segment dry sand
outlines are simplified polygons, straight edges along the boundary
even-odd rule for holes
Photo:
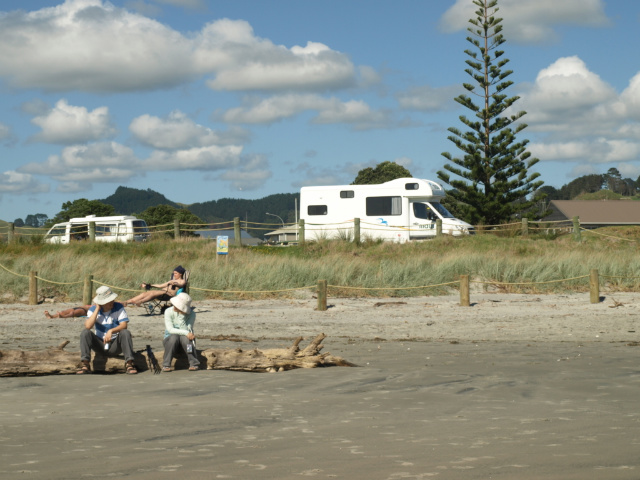
[[[307,477],[346,479],[640,479],[640,365],[640,293],[613,294],[592,305],[587,295],[530,295],[474,294],[472,307],[459,307],[457,296],[398,299],[330,299],[328,312],[315,311],[314,299],[263,301],[206,301],[197,303],[199,348],[265,348],[287,345],[296,337],[326,333],[325,350],[358,364],[360,368],[331,368],[260,374],[221,371],[177,372],[166,374],[59,376],[0,379],[0,479],[132,478],[137,479],[298,479]],[[73,306],[61,305],[0,305],[0,349],[41,349],[71,339],[67,350],[77,351],[81,319],[46,320],[42,312]],[[162,316],[147,317],[141,309],[129,308],[136,350],[148,343],[161,353]],[[215,335],[233,335],[258,341],[250,344],[208,340]]]

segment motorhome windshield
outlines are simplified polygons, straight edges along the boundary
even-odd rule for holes
[[[442,218],[455,218],[446,208],[439,203],[434,202],[430,203],[414,202],[413,205],[414,216],[419,219],[424,219],[432,221],[436,220],[437,218],[432,209],[438,212]]]
[[[441,218],[455,218],[446,208],[439,203],[433,202],[429,204],[443,217]]]
[[[144,233],[148,233],[150,231],[149,230],[145,221],[141,220],[134,220],[132,224],[134,232],[133,233],[137,235]]]

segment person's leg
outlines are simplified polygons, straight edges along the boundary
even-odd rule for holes
[[[71,318],[77,316],[82,316],[80,315],[76,315],[75,313],[76,309],[75,308],[72,308],[61,311],[60,310],[57,314],[59,318]]]
[[[98,352],[104,349],[104,343],[96,336],[94,332],[88,329],[83,329],[80,336],[81,360],[84,361],[91,361],[91,350]]]
[[[176,334],[172,334],[167,337],[163,340],[164,349],[163,362],[163,369],[171,368],[172,360],[177,354],[182,336]]]
[[[115,345],[116,349],[113,350],[114,345],[110,346],[112,347],[109,352],[109,356],[113,356],[117,355],[122,352],[126,363],[134,360],[134,353],[132,341],[132,336],[129,330],[126,329],[119,332],[116,338],[115,342],[111,342]]]
[[[181,346],[184,352],[186,352],[190,367],[199,367],[200,363],[197,357],[197,353],[195,347],[190,354],[187,348],[189,341],[186,336],[180,336],[180,340]]]
[[[125,302],[125,306],[132,305],[140,306],[142,304],[148,302],[153,299],[163,296],[166,292],[162,290],[152,290],[147,292],[144,292],[130,299]]]
[[[59,318],[59,314],[56,313],[56,314],[51,315],[48,311],[44,311],[44,316],[45,314],[46,318],[51,319]]]

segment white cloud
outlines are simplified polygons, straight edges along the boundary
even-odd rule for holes
[[[546,43],[557,39],[556,27],[566,25],[575,25],[593,27],[609,26],[611,22],[604,13],[605,4],[603,0],[501,0],[498,5],[499,10],[496,16],[503,19],[504,34],[507,40],[523,43]],[[440,20],[440,27],[446,32],[454,32],[465,30],[470,26],[469,19],[476,18],[475,12],[478,7],[468,0],[456,0],[455,4],[446,11]]]
[[[592,165],[615,164],[619,170],[635,171],[640,160],[640,108],[640,73],[633,77],[628,87],[620,95],[597,75],[589,70],[583,61],[577,57],[567,57],[559,59],[539,73],[534,84],[523,92],[515,109],[528,112],[523,119],[539,137],[528,146],[531,153],[542,161],[578,162]]]
[[[526,109],[530,113],[527,117],[527,121],[531,123],[574,120],[587,112],[615,99],[617,95],[614,89],[603,81],[595,73],[591,72],[580,58],[574,56],[561,58],[548,67],[540,71],[532,89],[524,95],[517,107]]]
[[[208,75],[212,76],[208,83],[211,88],[218,90],[284,90],[319,91],[354,86],[358,81],[359,74],[365,82],[374,81],[374,72],[366,67],[356,68],[345,55],[319,43],[309,42],[304,47],[296,46],[289,48],[255,36],[251,27],[246,21],[223,19],[209,23],[194,35],[186,36],[155,20],[113,5],[103,0],[67,0],[60,5],[31,12],[18,11],[0,14],[0,74],[15,88],[38,88],[50,91],[77,90],[95,92],[137,91],[171,87]]]
[[[6,171],[0,174],[0,194],[6,193],[17,194],[22,194],[45,193],[49,191],[49,185],[38,182],[32,175],[26,173],[22,173],[14,171]]]
[[[193,9],[203,9],[206,5],[204,0],[153,0],[158,3]]]
[[[453,109],[458,105],[452,98],[466,92],[458,85],[443,87],[431,87],[427,85],[411,87],[408,91],[401,92],[396,95],[397,100],[401,108],[409,110],[415,110],[429,112],[434,112]]]
[[[274,96],[262,99],[258,98],[246,98],[244,106],[230,109],[224,112],[216,112],[216,117],[229,123],[268,124],[294,117],[306,111],[317,111],[311,122],[319,124],[332,124],[343,123],[352,125],[354,129],[382,128],[390,126],[392,122],[388,112],[372,110],[367,104],[361,101],[352,100],[344,102],[337,98],[326,98],[318,95],[306,94],[288,94]]]
[[[229,146],[221,147],[213,145],[205,147],[197,147],[188,149],[173,151],[165,151],[155,150],[142,164],[142,168],[156,171],[159,170],[198,170],[202,171],[217,170],[222,170],[236,167],[241,163],[240,156],[242,152],[242,146]]]
[[[142,164],[130,148],[114,142],[102,142],[88,145],[77,145],[65,147],[60,155],[52,155],[44,162],[27,164],[17,169],[21,172],[33,174],[46,175],[61,182],[99,183],[124,181],[130,178]]]
[[[116,134],[116,130],[111,121],[107,107],[99,107],[90,112],[84,107],[70,106],[64,98],[56,103],[55,107],[44,114],[34,117],[31,122],[43,130],[34,136],[33,140],[42,142],[67,145],[99,140],[111,137]]]
[[[256,189],[263,185],[265,181],[272,177],[272,173],[268,166],[267,160],[261,155],[253,155],[243,158],[243,164],[237,168],[226,171],[220,175],[220,179],[230,182],[233,188],[243,191]]]
[[[165,118],[148,115],[143,115],[134,119],[128,127],[137,140],[150,147],[161,149],[181,149],[193,147],[203,147],[215,145],[223,146],[244,143],[249,140],[249,132],[236,126],[225,132],[215,131],[196,123],[180,111],[175,111]]]

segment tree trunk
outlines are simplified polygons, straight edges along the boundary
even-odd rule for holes
[[[300,350],[299,345],[304,338],[299,336],[289,348],[258,350],[254,349],[244,351],[240,348],[228,350],[222,349],[208,349],[197,352],[201,364],[201,369],[259,372],[275,372],[301,368],[309,368],[333,366],[357,366],[339,357],[335,357],[328,353],[321,354],[322,347],[321,342],[327,337],[320,333],[306,348]],[[66,341],[57,347],[37,351],[7,350],[0,351],[0,377],[49,375],[58,374],[75,374],[80,360],[80,352],[68,352],[63,349],[70,341]],[[125,369],[123,357],[113,357],[109,358],[94,353],[92,357],[92,371],[104,373],[124,373]],[[158,372],[159,368],[155,355],[148,345],[146,350],[136,352],[134,362],[139,372],[149,371]],[[186,353],[175,359],[174,369],[179,370],[188,368]]]

